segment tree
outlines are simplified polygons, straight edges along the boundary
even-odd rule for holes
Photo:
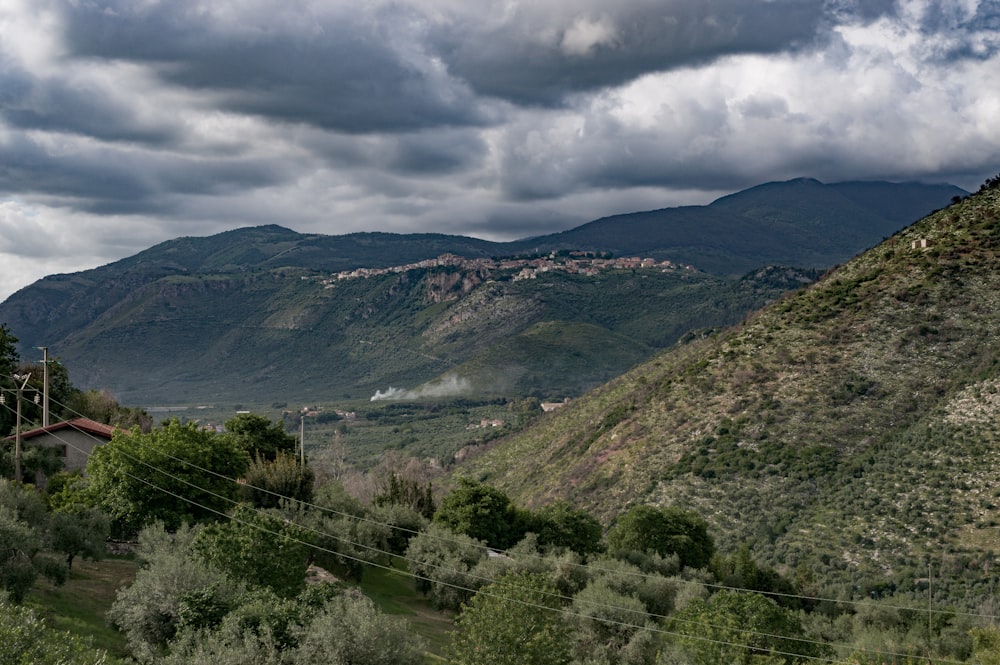
[[[245,589],[245,585],[229,578],[226,574],[197,555],[192,548],[192,543],[200,527],[181,526],[172,534],[159,523],[143,529],[139,536],[137,557],[142,564],[132,584],[120,590],[108,614],[109,621],[126,634],[130,648],[135,656],[157,651],[176,635],[178,630],[187,623],[197,624],[198,620],[191,620],[192,601],[204,606],[210,597],[212,605],[234,607]]]
[[[259,511],[246,504],[236,506],[230,521],[206,526],[194,539],[192,546],[204,559],[236,580],[266,586],[281,596],[292,597],[304,588],[310,552],[307,542],[308,533],[292,524]]]
[[[31,609],[10,604],[6,599],[0,597],[0,663],[12,665],[103,665],[108,662],[106,652],[95,649],[86,641],[65,631],[57,631],[47,628],[44,621]]]
[[[38,572],[32,560],[41,548],[41,541],[29,524],[20,519],[16,513],[7,506],[0,505],[0,588],[9,593],[14,602],[20,603],[37,578]]]
[[[151,416],[143,409],[136,407],[125,407],[120,404],[109,391],[92,389],[85,392],[76,392],[69,401],[69,411],[102,423],[115,426],[127,430],[137,426],[144,432],[151,431],[153,422]]]
[[[183,523],[217,519],[229,510],[238,496],[237,478],[245,473],[248,463],[247,455],[229,440],[210,431],[199,430],[194,424],[183,425],[174,420],[148,433],[142,433],[135,429],[130,432],[116,432],[111,442],[96,448],[88,461],[87,472],[91,496],[113,517],[136,529],[160,520],[171,530]]]
[[[977,628],[971,630],[970,634],[973,640],[973,653],[977,663],[981,665],[1000,665],[1000,628],[993,626]],[[1000,176],[998,176],[998,182],[1000,182]]]
[[[523,538],[525,531],[525,520],[506,494],[499,490],[478,482],[462,477],[458,486],[445,496],[434,516],[434,522],[445,526],[453,531],[487,543],[490,547],[504,549],[511,546]]]
[[[433,495],[433,488],[430,482],[423,483],[415,479],[406,478],[395,472],[391,472],[388,482],[384,490],[376,493],[373,497],[372,502],[374,506],[393,505],[401,505],[410,507],[428,519],[432,518],[436,510]]]
[[[12,376],[16,371],[19,357],[16,350],[17,338],[13,336],[5,324],[0,324],[0,390],[10,390],[16,387]],[[0,408],[0,437],[6,436],[14,427],[15,416],[10,409]]]
[[[656,619],[650,616],[645,602],[635,595],[619,587],[607,575],[595,580],[573,597],[572,609],[576,617],[576,630],[574,636],[574,652],[577,656],[577,660],[595,665],[607,663],[617,665],[648,665],[654,661],[660,640],[657,634],[648,630],[657,628]]]
[[[720,584],[729,587],[780,594],[775,600],[781,604],[794,609],[799,609],[803,604],[802,600],[793,596],[797,593],[794,585],[772,568],[762,566],[753,559],[748,545],[744,543],[738,551],[729,556],[717,555],[712,558],[710,569]]]
[[[482,588],[462,610],[455,623],[457,629],[453,636],[449,654],[452,661],[460,665],[561,665],[570,662],[570,629],[561,612],[562,606],[554,588],[539,574],[511,572]]]
[[[405,621],[397,617],[391,617],[379,612],[372,601],[359,594],[343,594],[327,602],[313,619],[299,631],[297,648],[290,652],[289,665],[418,665],[424,662],[423,641],[412,634]]]
[[[422,592],[431,594],[434,605],[439,608],[456,609],[470,597],[476,581],[467,574],[486,557],[484,544],[463,534],[456,534],[445,527],[432,522],[428,528],[411,539],[406,552],[406,558],[409,562],[410,572],[415,576],[417,589]]]
[[[274,460],[279,452],[294,453],[296,446],[296,439],[285,432],[282,423],[278,422],[273,423],[266,417],[250,413],[242,413],[225,422],[225,437],[234,445],[245,452],[249,459],[258,456],[266,460]]]
[[[46,476],[52,475],[62,469],[63,463],[56,449],[52,447],[33,445],[29,442],[23,442],[20,461],[22,476],[26,480],[35,478],[36,474],[40,473]],[[4,441],[4,446],[0,451],[0,475],[13,478],[15,463],[14,457],[15,453],[13,444],[7,445]]]
[[[49,524],[49,537],[51,548],[66,555],[67,568],[72,568],[73,559],[78,555],[91,560],[102,559],[106,551],[106,541],[110,533],[110,525],[107,515],[98,509],[87,506],[73,509],[58,510],[52,513]]]
[[[823,645],[804,638],[804,631],[797,616],[761,594],[724,590],[713,595],[707,600],[697,599],[672,617],[671,630],[684,636],[678,641],[693,656],[695,665],[715,665],[720,662],[747,665],[757,662],[760,657],[769,657],[774,661],[788,664],[808,661],[829,656],[831,651]]]
[[[378,550],[387,551],[393,554],[402,555],[406,550],[411,539],[427,526],[427,520],[423,515],[407,505],[395,504],[373,505],[368,512],[367,519],[358,522],[356,532],[360,543]]]
[[[707,523],[695,513],[686,512],[674,507],[658,508],[646,505],[636,505],[620,518],[609,531],[606,538],[609,550],[614,556],[623,556],[630,552],[652,552],[665,557],[676,553],[682,566],[700,568],[708,565],[715,551],[714,543],[707,530]]]
[[[45,505],[39,494],[33,488],[22,486],[6,480],[0,480],[0,590],[6,591],[14,602],[21,602],[39,575],[44,575],[57,584],[65,581],[68,571],[65,565],[46,552],[46,530],[49,524],[49,516]]]
[[[599,521],[585,510],[574,508],[569,502],[559,501],[548,505],[535,512],[532,518],[532,529],[537,534],[539,543],[543,547],[564,547],[582,555],[597,553],[602,549],[601,537],[603,529]]]
[[[255,506],[261,508],[276,508],[288,500],[311,503],[313,498],[313,490],[314,474],[309,467],[300,465],[294,455],[280,450],[272,460],[257,455],[246,472],[246,484],[243,488],[244,496]]]

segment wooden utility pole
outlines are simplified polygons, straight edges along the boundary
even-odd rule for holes
[[[17,388],[16,397],[15,447],[15,484],[19,485],[22,483],[21,460],[22,440],[21,433],[22,405],[23,393],[30,377],[30,373],[23,375],[14,375],[15,380],[24,382]]]
[[[300,435],[299,439],[300,445],[300,463],[304,468],[305,462],[305,457],[304,434],[304,423],[306,414],[304,411],[301,416],[300,423]]]
[[[932,565],[933,561],[929,557],[928,568],[928,642],[927,646],[928,652],[928,663],[931,663],[931,647],[933,639],[932,635],[933,625],[932,619],[933,615],[932,602],[933,604],[933,590],[932,586],[933,582],[933,572]]]
[[[49,416],[49,362],[48,347],[41,346],[37,348],[43,351],[43,395],[42,418],[42,427],[48,427],[50,423]]]

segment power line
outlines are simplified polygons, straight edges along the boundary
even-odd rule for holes
[[[300,505],[338,516],[413,535],[423,534],[436,540],[462,546],[468,545],[457,540],[375,520],[364,516],[359,516],[329,508],[313,503],[296,500]],[[855,601],[759,590],[716,584],[695,580],[687,580],[710,589],[754,593],[767,596],[854,606],[864,605],[867,601]],[[156,451],[169,459],[235,484],[285,499],[290,498],[273,491],[238,481],[232,478],[161,450]],[[655,579],[663,577],[642,572],[607,569],[592,565],[573,562],[564,562],[565,564],[600,573],[623,575],[649,579]],[[935,609],[930,611],[934,614],[953,616],[964,616],[994,620],[999,619],[998,615],[950,610]],[[141,460],[135,459],[143,464],[203,492],[214,493],[175,477]],[[493,552],[510,556],[510,551],[493,549],[484,544],[474,544],[486,553]],[[544,562],[546,557],[519,552],[515,555]],[[889,609],[912,610],[914,608],[900,605],[882,604],[880,606]],[[63,404],[56,402],[59,406],[76,415],[81,415]],[[88,434],[94,440],[100,442],[100,440]]]
[[[496,583],[494,579],[475,574],[470,571],[459,571],[431,563],[418,561],[375,547],[360,543],[304,525],[293,522],[297,528],[323,536],[351,546],[403,561],[409,564],[417,564],[488,584]],[[570,603],[574,602],[587,604],[597,608],[641,614],[648,618],[666,621],[671,620],[709,628],[722,628],[712,624],[673,617],[581,599],[576,599],[556,593],[528,589]],[[158,490],[228,519],[277,535],[282,535],[242,520],[183,496],[125,471],[127,476],[146,484]],[[818,645],[863,651],[884,655],[904,657],[912,655],[899,653],[859,649],[852,645],[825,642],[798,637],[747,631],[751,635]],[[241,503],[231,498],[225,497],[166,471],[124,451],[119,451],[127,457],[167,477],[191,487],[196,490],[216,497],[233,504]],[[335,552],[316,544],[291,538],[303,545],[327,552],[336,556],[385,569],[398,570],[369,560],[353,556],[343,552]],[[408,576],[444,586],[454,588],[475,594],[481,590],[429,578],[407,571],[396,571]],[[156,452],[169,458],[200,470],[231,481],[237,482],[230,478],[171,455],[158,449]],[[566,614],[605,622],[605,618],[591,616],[567,611]],[[89,454],[68,441],[51,432],[55,438],[84,453]],[[656,632],[672,635],[682,635],[696,639],[705,639],[664,630],[652,629]],[[759,591],[729,587],[723,587],[736,591],[768,595]],[[622,622],[610,622],[639,629],[649,629],[648,627]],[[367,521],[390,529],[397,528],[393,525],[368,519]],[[616,571],[598,568],[596,571],[621,574],[628,571]],[[754,647],[726,642],[718,642],[726,645],[750,648]],[[356,516],[336,511],[329,511],[343,516],[356,519]],[[780,655],[792,655],[809,658],[813,658],[797,654],[774,652]],[[256,488],[277,496],[283,496],[261,488]],[[322,506],[297,502],[301,504],[313,506],[322,510]],[[836,662],[820,658],[813,659],[829,662]],[[642,575],[651,579],[659,576]],[[594,572],[595,568],[590,567],[587,572]],[[527,555],[526,558],[544,559]],[[409,529],[405,530],[411,533],[419,533]],[[958,661],[942,661],[938,661],[948,663]],[[259,509],[255,509],[258,513],[263,514]],[[452,543],[460,542],[452,539]]]
[[[524,605],[561,613],[566,616],[597,621],[601,623],[740,648],[761,650],[760,647],[676,632],[644,624],[640,625],[603,617],[584,614],[564,608],[554,608],[493,593],[481,587],[477,589],[450,582],[439,580],[326,548],[318,544],[305,541],[285,533],[276,532],[256,523],[249,522],[196,501],[128,472],[123,474],[162,492],[226,519],[300,544],[332,555],[462,591],[489,596]],[[291,522],[296,528],[319,534],[350,545],[368,550],[410,563],[415,563],[492,584],[498,580],[425,562],[421,562],[375,547],[365,545],[297,523]],[[513,585],[513,587],[570,602],[581,602],[597,608],[643,614],[647,618],[678,621],[708,628],[728,629],[713,624],[681,619],[639,610],[574,598],[542,590]],[[755,631],[744,631],[749,635],[830,647],[839,647],[881,655],[904,656],[909,654],[857,649],[850,645],[832,643],[792,636],[772,634]],[[240,502],[222,496],[176,476],[125,453],[129,457],[161,474],[197,489],[236,504]],[[820,657],[769,649],[770,654],[790,656],[829,663],[842,662]],[[70,442],[55,435],[58,440],[81,451],[85,452]],[[938,660],[942,663],[960,665],[958,661]],[[260,509],[253,508],[259,514],[263,514]]]

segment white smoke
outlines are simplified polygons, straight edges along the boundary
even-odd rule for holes
[[[375,402],[373,401],[396,399],[405,399],[404,395],[408,392],[404,389],[397,388],[390,386],[384,394],[381,390],[376,390],[376,393],[369,400]]]
[[[471,383],[468,379],[460,377],[454,374],[449,374],[410,390],[390,386],[385,393],[378,389],[369,401],[390,400],[413,400],[428,397],[450,397],[469,393],[472,389]]]

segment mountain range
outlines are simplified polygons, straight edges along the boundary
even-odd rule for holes
[[[136,404],[362,397],[390,387],[411,389],[409,394],[535,395],[549,397],[579,394],[608,380],[693,331],[726,326],[902,228],[920,216],[968,193],[953,186],[864,182],[829,184],[802,179],[763,185],[702,205],[603,218],[562,233],[505,243],[434,234],[361,233],[338,236],[298,233],[275,225],[240,229],[208,237],[174,239],[107,266],[68,275],[51,275],[23,289],[0,304],[0,318],[20,340],[22,350],[45,344],[67,366],[76,385],[109,388],[124,402]],[[614,263],[630,255],[650,259],[652,265]]]

